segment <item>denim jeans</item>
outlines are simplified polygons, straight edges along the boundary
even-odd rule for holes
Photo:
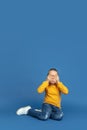
[[[63,117],[63,113],[61,109],[53,105],[47,103],[43,103],[42,105],[42,109],[40,113],[40,111],[36,111],[35,109],[31,109],[29,110],[27,115],[29,115],[37,118],[41,120],[46,120],[50,118],[56,120],[61,120]]]

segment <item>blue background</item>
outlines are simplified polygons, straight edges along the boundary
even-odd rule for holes
[[[9,129],[10,130],[27,130],[29,129],[33,130],[37,128],[38,130],[43,129],[47,130],[48,129],[53,130],[57,128],[63,130],[67,129],[68,130],[77,129],[82,130],[83,128],[87,129],[87,100],[86,102],[87,96],[87,85],[86,81],[87,81],[86,77],[87,73],[87,12],[86,1],[66,1],[48,0],[40,1],[42,0],[34,1],[35,0],[29,1],[13,1],[0,1],[0,129],[5,130]],[[62,102],[63,110],[65,115],[63,120],[59,122],[48,119],[50,120],[43,122],[31,117],[23,116],[17,116],[15,113],[18,108],[22,106],[30,105],[36,108],[40,108],[43,100],[44,94],[40,95],[36,92],[37,88],[46,77],[47,72],[52,66],[58,69],[61,81],[69,88],[69,94],[66,96],[62,94]]]

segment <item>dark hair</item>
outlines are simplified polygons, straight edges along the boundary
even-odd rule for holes
[[[58,73],[57,69],[55,68],[50,68],[48,71],[47,75],[49,75],[49,72],[53,70],[57,72]]]

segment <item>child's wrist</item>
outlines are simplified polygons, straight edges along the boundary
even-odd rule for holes
[[[60,87],[62,83],[63,82],[58,81],[57,85],[59,86],[57,87]]]
[[[48,80],[44,81],[43,80],[43,84],[47,86],[48,86],[49,82]]]

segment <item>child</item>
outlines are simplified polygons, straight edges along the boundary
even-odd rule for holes
[[[63,114],[61,106],[61,93],[66,94],[68,94],[68,88],[65,86],[64,85],[61,81],[60,83],[58,72],[55,68],[51,68],[48,72],[46,81],[45,81],[39,86],[37,90],[39,94],[40,93],[43,93],[45,90],[45,96],[44,101],[42,105],[42,109],[40,110],[31,108],[31,106],[29,106],[23,107],[18,109],[16,113],[18,115],[29,115],[37,118],[41,120],[46,120],[50,118],[56,120],[61,120],[63,118]]]

